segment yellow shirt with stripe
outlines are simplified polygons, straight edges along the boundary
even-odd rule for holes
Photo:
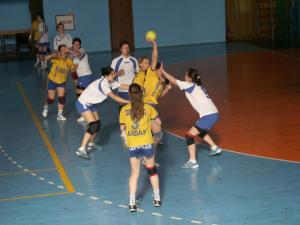
[[[39,34],[38,28],[39,24],[38,21],[34,20],[32,23],[32,28],[35,42],[36,41],[38,41],[40,37],[40,32]]]
[[[51,60],[52,66],[50,71],[48,75],[48,78],[52,81],[58,84],[60,84],[66,82],[67,76],[72,70],[74,70],[75,65],[72,60],[68,58],[66,59],[59,57],[60,58],[55,58]]]
[[[133,121],[131,117],[131,104],[126,104],[122,109],[120,113],[120,124],[125,125],[126,129],[126,145],[129,147],[136,147],[145,145],[152,144],[154,143],[152,134],[151,129],[151,120],[154,120],[158,115],[157,111],[151,106],[150,105],[144,104],[144,116],[139,120],[141,121]]]
[[[144,90],[144,101],[145,103],[154,104],[158,104],[157,98],[161,96],[163,89],[163,85],[160,81],[155,70],[154,71],[149,67],[146,72],[146,74],[142,71],[139,72],[135,77],[133,83],[136,83],[140,85]]]

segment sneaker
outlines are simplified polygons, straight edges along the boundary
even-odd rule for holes
[[[161,207],[162,202],[159,200],[153,200],[153,203],[154,207]]]
[[[134,205],[129,205],[129,211],[132,212],[137,212],[137,205],[136,204]]]
[[[57,116],[57,120],[60,121],[65,121],[66,120],[66,116],[65,118],[62,114],[58,114]]]
[[[82,116],[76,120],[78,121],[76,122],[85,122],[85,120],[83,116]]]
[[[199,167],[199,164],[196,162],[194,163],[190,161],[188,161],[181,166],[183,169],[194,169]]]
[[[90,157],[88,153],[85,149],[77,149],[79,150],[75,150],[77,151],[75,152],[77,156],[79,156],[85,159],[90,159]]]
[[[88,145],[87,150],[89,152],[90,152],[94,150],[101,150],[105,149],[101,146],[96,144],[92,145]]]
[[[34,62],[34,67],[38,67],[40,64],[39,60],[38,62],[37,60],[35,64]]]
[[[216,149],[211,149],[209,153],[209,156],[212,156],[210,157],[215,156],[221,154],[222,150],[220,147],[216,147]]]
[[[43,117],[46,118],[48,114],[48,108],[44,107],[42,114]]]

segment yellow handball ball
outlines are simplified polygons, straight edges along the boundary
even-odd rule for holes
[[[145,36],[146,40],[149,41],[155,41],[157,37],[157,35],[155,31],[151,30],[147,32]]]

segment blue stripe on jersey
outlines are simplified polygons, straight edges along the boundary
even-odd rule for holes
[[[133,64],[135,73],[137,72],[137,70],[136,67],[137,69],[136,61],[131,57],[130,56],[130,60]]]
[[[104,79],[104,78],[103,76],[99,83],[98,87],[100,92],[105,95],[105,94],[102,88],[101,83]]]
[[[115,71],[116,72],[120,71],[119,70],[119,68],[123,60],[122,56],[117,62],[116,64]]]
[[[195,83],[194,85],[186,89],[184,89],[184,91],[189,93],[190,95],[192,93],[196,86]]]

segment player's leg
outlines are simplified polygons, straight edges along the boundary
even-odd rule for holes
[[[53,81],[48,80],[47,94],[47,98],[43,107],[43,110],[42,115],[45,119],[47,117],[48,113],[48,109],[49,105],[53,104],[55,100],[56,88],[55,83],[51,82]]]
[[[99,131],[101,127],[101,123],[98,112],[97,113],[96,108],[97,107],[93,106],[89,109],[93,112],[94,117],[99,124],[99,128],[96,131],[90,138],[89,142],[87,146],[87,151],[90,152],[94,150],[102,150],[103,148],[102,146],[95,144],[95,142],[96,136]]]
[[[145,151],[150,152],[144,157],[146,169],[150,177],[150,181],[152,186],[154,195],[154,199],[153,203],[155,207],[160,207],[161,205],[160,193],[159,184],[159,179],[156,166],[154,154],[154,150],[152,144],[152,149],[145,149]],[[152,156],[149,155],[153,154],[152,155]]]
[[[65,95],[65,89],[64,84],[63,84],[58,87],[57,86],[58,100],[58,109],[57,120],[64,121],[67,119],[63,116],[63,110],[65,103],[66,100]]]
[[[160,142],[162,138],[162,134],[161,127],[162,123],[160,118],[158,116],[156,119],[151,122],[151,129],[153,134],[154,142],[154,148],[156,148]]]
[[[135,212],[137,211],[136,198],[137,184],[140,171],[140,164],[141,158],[131,157],[129,158],[131,169],[131,173],[129,179],[129,211],[131,212]]]
[[[200,133],[198,131],[194,126],[189,129],[190,130],[186,133],[185,137],[186,143],[188,150],[189,156],[189,160],[181,166],[183,167],[181,168],[187,168],[185,169],[192,168],[198,168],[199,166],[199,164],[197,162],[196,150],[196,146],[194,138]]]

